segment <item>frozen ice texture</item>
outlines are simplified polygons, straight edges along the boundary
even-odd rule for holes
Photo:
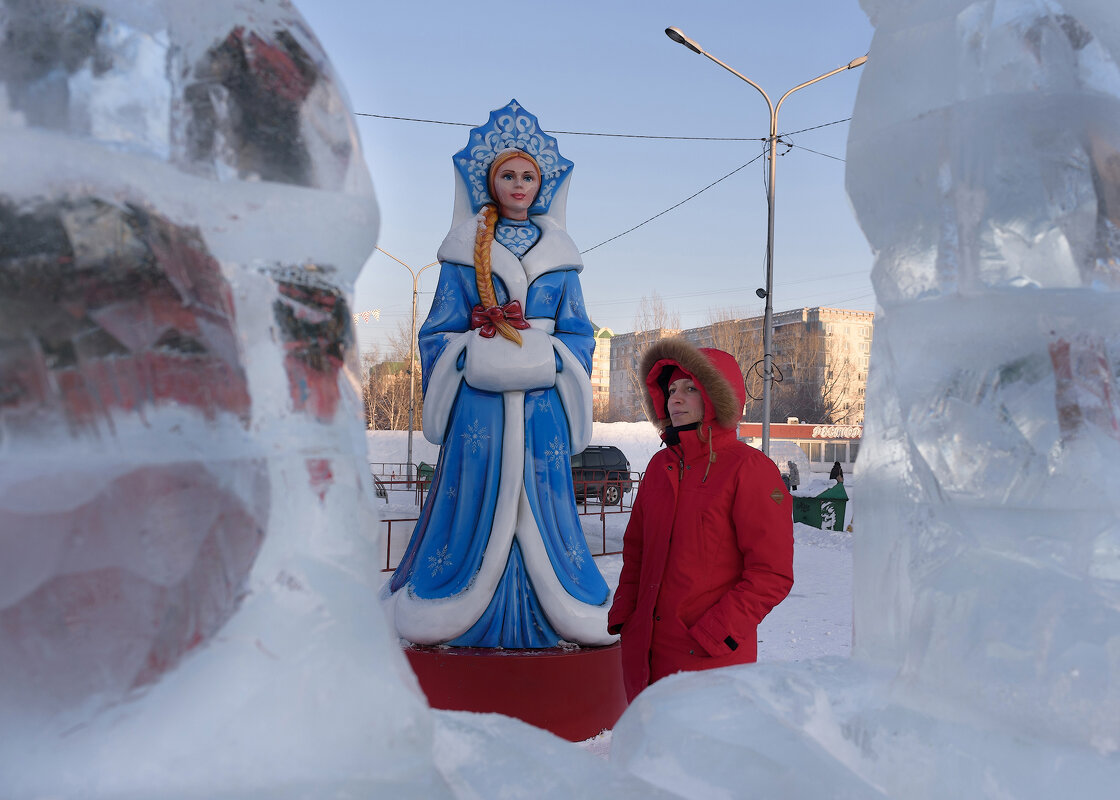
[[[42,0],[0,2],[0,361],[0,795],[7,797],[325,796],[390,784],[427,787],[433,797],[449,792],[432,764],[432,718],[376,603],[376,517],[361,436],[349,299],[355,277],[375,243],[379,214],[346,98],[317,42],[287,3],[71,3]]]
[[[496,716],[431,712],[377,603],[379,559],[377,519],[362,433],[349,302],[356,274],[375,244],[379,216],[348,104],[319,45],[290,5],[277,0],[216,3],[0,0],[0,404],[0,796],[7,798],[215,798],[585,796],[596,786],[619,798],[661,797],[642,782],[546,732]]]
[[[857,550],[856,585],[876,587],[856,594],[854,656],[901,666],[900,685],[978,710],[1008,725],[1111,752],[1120,749],[1120,592],[1116,544],[1120,535],[1120,491],[1085,492],[1086,483],[1120,456],[1120,400],[1115,392],[1120,353],[1120,249],[1120,48],[1114,3],[995,2],[910,4],[909,12],[878,7],[874,56],[861,86],[849,147],[848,189],[876,256],[873,278],[882,310],[877,327],[883,343],[873,362],[861,477],[880,499]]]
[[[1022,287],[1115,289],[1120,283],[1120,187],[1120,72],[1113,4],[1080,0],[1060,4],[1043,0],[1014,0],[864,3],[877,23],[874,60],[862,75],[858,104],[874,103],[873,113],[853,117],[848,158],[877,166],[874,170],[850,169],[847,187],[865,234],[877,254],[873,276],[878,302],[888,311],[899,302],[950,295],[967,296],[994,289]]]
[[[708,675],[704,685],[671,677],[639,698],[615,728],[612,757],[665,788],[698,786],[706,796],[747,784],[784,797],[1110,797],[1120,779],[1120,412],[1120,239],[1120,7],[1110,0],[883,0],[863,1],[877,28],[853,116],[848,153],[847,189],[876,259],[872,276],[879,302],[859,469],[861,496],[854,541],[853,658]],[[687,766],[705,758],[737,765],[698,784]],[[655,759],[671,728],[684,743],[672,765]],[[734,704],[735,716],[713,714]]]
[[[1110,797],[1120,777],[1120,497],[1117,381],[1118,13],[1112,0],[864,1],[878,28],[851,127],[849,192],[875,253],[880,325],[872,358],[855,555],[854,657],[671,676],[642,694],[615,727],[610,766],[514,719],[428,710],[375,601],[372,499],[356,426],[347,296],[376,235],[377,211],[343,96],[314,40],[285,3],[67,3],[4,0],[0,20],[8,45],[0,53],[0,747],[0,794],[21,797],[292,797],[657,796],[906,797]],[[264,136],[248,122],[263,112],[286,120]]]

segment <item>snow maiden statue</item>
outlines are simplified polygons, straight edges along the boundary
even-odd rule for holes
[[[590,373],[594,341],[580,286],[581,256],[564,228],[567,184],[573,164],[559,155],[556,140],[540,130],[536,118],[513,101],[492,113],[487,124],[472,130],[467,146],[454,156],[456,194],[453,224],[438,253],[442,271],[431,309],[418,337],[423,370],[424,436],[441,447],[432,487],[402,561],[391,579],[386,600],[400,635],[409,642],[470,647],[547,648],[561,644],[608,645],[616,640],[605,632],[608,589],[588,550],[574,501],[569,455],[586,447],[592,431]]]

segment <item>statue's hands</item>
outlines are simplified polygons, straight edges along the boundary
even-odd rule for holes
[[[522,338],[521,346],[498,335],[487,339],[477,333],[468,341],[464,372],[464,380],[475,389],[494,392],[515,391],[526,391],[553,387],[556,377],[556,359],[551,336],[541,330],[531,328],[519,331]]]

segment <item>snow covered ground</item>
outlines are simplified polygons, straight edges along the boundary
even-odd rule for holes
[[[788,598],[775,608],[759,628],[759,662],[800,661],[826,656],[849,656],[851,645],[852,617],[852,532],[823,531],[800,523],[795,525],[795,584]],[[644,423],[595,423],[592,444],[618,446],[626,455],[634,471],[643,472],[661,443],[651,424]],[[403,431],[368,431],[367,446],[370,463],[407,461],[407,433]],[[387,503],[378,502],[384,520],[416,517],[417,509],[411,492],[390,491]],[[588,503],[583,521],[593,554],[602,550],[602,522],[597,504]],[[605,515],[608,550],[618,550],[629,514],[609,513]],[[435,464],[439,451],[418,432],[413,435],[413,462]],[[595,560],[612,590],[616,586],[622,563],[621,555],[598,556]],[[393,522],[391,564],[395,565],[407,542],[410,524]],[[812,496],[833,484],[822,476],[813,476],[795,494]],[[858,480],[850,475],[845,482],[846,490],[858,500]],[[849,500],[845,519],[853,519],[853,499]],[[632,503],[633,494],[626,496],[625,505]],[[383,521],[382,532],[389,527]]]

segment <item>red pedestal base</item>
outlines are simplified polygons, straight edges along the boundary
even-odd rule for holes
[[[514,650],[407,645],[404,651],[431,706],[440,709],[500,713],[520,719],[571,741],[584,741],[612,727],[627,706],[621,675],[620,644],[605,647],[572,649]]]

